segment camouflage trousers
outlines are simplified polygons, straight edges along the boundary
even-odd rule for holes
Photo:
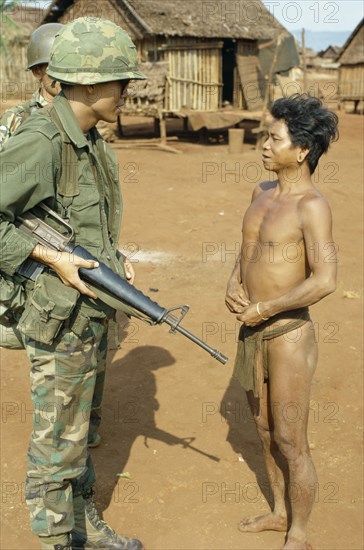
[[[24,336],[24,345],[31,364],[31,390],[33,406],[33,431],[30,439],[26,485],[26,500],[30,510],[32,532],[39,536],[49,536],[70,532],[74,526],[73,507],[73,497],[88,491],[94,483],[95,477],[91,456],[87,446],[91,415],[91,410],[94,405],[94,393],[97,377],[103,389],[105,369],[100,370],[100,356],[106,357],[107,321],[91,320],[81,338],[74,333],[65,328],[52,345],[45,345]],[[96,406],[94,414],[95,426],[99,423],[99,410]],[[101,405],[102,396],[101,391],[98,398]]]
[[[94,443],[97,437],[99,428],[101,421],[101,407],[103,396],[105,378],[106,360],[108,344],[108,336],[106,329],[97,350],[97,369],[96,380],[92,403],[90,419],[90,426],[88,439],[88,443]],[[0,347],[16,350],[24,349],[23,337],[17,328],[17,323],[7,326],[0,323]]]

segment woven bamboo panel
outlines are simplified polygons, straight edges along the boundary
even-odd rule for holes
[[[339,91],[339,96],[341,100],[347,99],[358,100],[364,100],[364,64],[359,65],[342,67],[340,68]]]
[[[166,110],[171,111],[178,111],[184,108],[202,111],[218,110],[221,106],[222,88],[221,50],[222,44],[178,38],[178,42],[170,39],[161,52],[161,56],[169,65],[168,84],[166,98]]]
[[[244,106],[246,106],[248,110],[253,111],[261,109],[263,105],[264,89],[264,82],[261,74],[257,48],[255,43],[247,43],[241,42],[238,44],[237,61],[238,73],[240,78],[241,86],[241,90],[244,100]]]

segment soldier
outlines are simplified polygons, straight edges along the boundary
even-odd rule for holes
[[[51,49],[56,35],[63,25],[58,23],[49,23],[41,26],[32,33],[27,50],[27,70],[31,70],[34,76],[39,82],[39,89],[35,92],[30,100],[20,104],[4,112],[0,120],[0,150],[19,127],[31,114],[48,105],[59,92],[61,88],[59,83],[47,75],[46,71],[50,58]],[[13,281],[0,273],[1,300],[0,307],[0,346],[9,349],[24,349],[23,341],[17,326],[24,302],[22,294],[16,285],[14,290]],[[90,448],[98,447],[102,439],[98,432],[101,421],[101,407],[105,377],[106,357],[108,343],[106,334],[98,349],[98,373],[95,387],[88,442]],[[127,279],[132,282],[134,275],[132,267],[128,262],[127,266]]]
[[[0,119],[0,149],[25,119],[34,112],[50,103],[60,90],[60,85],[46,74],[46,70],[49,62],[51,48],[57,32],[64,26],[58,23],[49,23],[41,26],[32,33],[27,50],[27,70],[31,70],[34,76],[39,81],[39,87],[32,96],[31,99],[5,111]]]
[[[94,127],[99,120],[115,123],[130,79],[145,79],[138,68],[136,49],[127,33],[110,21],[85,16],[75,20],[63,27],[55,39],[47,74],[61,83],[62,90],[52,104],[29,117],[6,144],[2,153],[0,236],[2,244],[1,267],[8,277],[13,277],[18,268],[28,256],[45,264],[46,268],[33,285],[26,283],[22,286],[26,301],[18,326],[31,366],[31,390],[34,409],[33,430],[30,442],[26,484],[26,499],[30,510],[32,531],[38,536],[43,550],[74,548],[102,548],[136,550],[142,548],[140,541],[120,536],[100,519],[92,499],[95,477],[90,453],[87,447],[91,406],[97,372],[98,351],[104,340],[109,320],[114,314],[79,277],[78,268],[95,268],[98,263],[83,260],[64,252],[58,253],[37,243],[33,238],[18,230],[14,224],[15,218],[44,201],[73,226],[77,243],[83,246],[116,272],[125,277],[124,263],[119,261],[117,248],[122,207],[115,155]]]
[[[31,35],[27,50],[27,70],[31,70],[34,76],[39,82],[39,87],[29,100],[9,109],[3,113],[0,119],[0,151],[17,129],[30,115],[51,102],[60,90],[60,85],[46,74],[52,45],[56,34],[64,25],[57,23],[49,23],[38,28]],[[21,337],[16,328],[19,313],[22,309],[23,302],[21,293],[15,291],[12,281],[0,274],[1,301],[0,306],[0,347],[11,349],[23,349],[23,343]],[[12,303],[13,311],[8,308]]]
[[[35,30],[31,35],[27,50],[27,70],[31,70],[34,76],[39,82],[39,87],[32,95],[31,99],[5,111],[0,119],[0,150],[23,122],[33,113],[50,103],[60,90],[60,85],[46,74],[49,61],[51,48],[56,34],[64,25],[57,23],[50,23],[42,26]],[[0,347],[11,349],[23,349],[23,343],[21,337],[16,328],[19,314],[22,310],[23,301],[21,292],[13,286],[13,282],[0,273],[1,302],[0,307]],[[13,310],[8,309],[11,303]]]

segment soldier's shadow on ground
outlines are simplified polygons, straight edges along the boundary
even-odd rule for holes
[[[168,367],[175,363],[174,357],[165,349],[155,346],[146,345],[136,347],[119,360],[112,360],[112,353],[108,360],[102,419],[100,433],[102,440],[100,447],[92,451],[97,476],[96,489],[96,498],[100,512],[108,507],[115,491],[126,490],[127,497],[132,498],[133,482],[125,479],[125,483],[120,484],[120,474],[125,473],[124,469],[128,461],[132,447],[136,439],[141,436],[152,439],[157,439],[168,444],[176,444],[176,440],[173,435],[158,429],[155,422],[155,413],[159,406],[156,396],[157,389],[155,371],[161,368]],[[123,495],[118,496],[123,499]]]
[[[255,502],[263,495],[271,507],[273,503],[271,491],[264,461],[261,442],[257,433],[254,420],[247,400],[246,393],[236,379],[231,378],[230,382],[220,403],[220,413],[227,421],[229,428],[227,439],[235,453],[241,456],[244,461],[256,477],[256,486],[248,485],[243,488],[243,493],[250,502]]]

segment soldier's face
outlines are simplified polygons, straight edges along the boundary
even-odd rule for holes
[[[116,122],[117,118],[120,113],[120,107],[123,105],[127,91],[129,81],[116,81],[114,82],[109,82],[87,87],[89,88],[91,102],[90,106],[96,119],[108,122]]]

